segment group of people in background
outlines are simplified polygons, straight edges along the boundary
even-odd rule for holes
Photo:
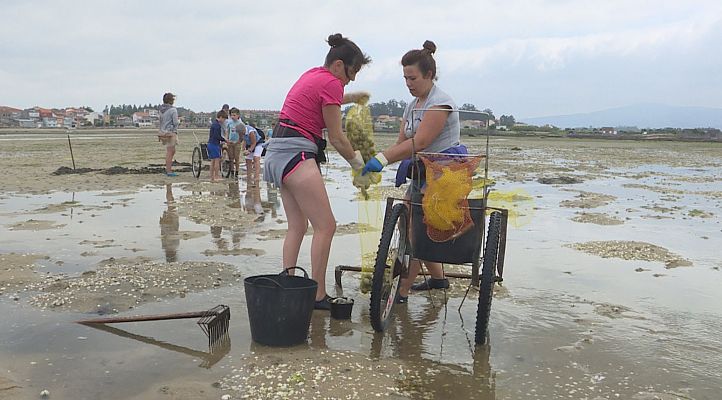
[[[258,185],[261,154],[266,147],[263,179],[280,191],[288,226],[283,245],[282,267],[286,269],[297,265],[301,245],[310,223],[313,228],[311,255],[312,278],[318,282],[315,309],[330,310],[329,297],[326,293],[325,280],[331,244],[336,228],[336,223],[320,168],[325,159],[326,140],[322,131],[327,130],[328,141],[349,164],[357,176],[363,176],[370,172],[380,172],[389,164],[400,161],[396,182],[398,187],[410,177],[415,190],[423,192],[425,187],[424,177],[412,178],[407,172],[413,151],[465,154],[467,149],[460,142],[460,127],[457,106],[452,98],[434,84],[437,79],[435,58],[436,46],[432,41],[425,41],[422,48],[407,51],[401,59],[403,76],[406,86],[413,98],[406,107],[396,143],[365,162],[359,151],[355,151],[342,130],[341,104],[366,102],[370,96],[367,92],[344,93],[344,89],[371,60],[353,41],[337,33],[329,36],[327,42],[330,47],[322,66],[312,68],[302,74],[288,92],[273,131],[273,139],[261,146],[261,136],[254,127],[243,123],[238,109],[224,105],[210,129],[208,144],[209,157],[213,160],[211,181],[219,180],[219,163],[222,143],[226,143],[237,177],[241,150],[245,154],[249,185]],[[441,264],[415,260],[411,262],[409,277],[402,280],[398,302],[405,302],[409,290],[428,290],[448,287]],[[172,159],[177,138],[177,111],[172,108],[174,95],[167,93],[161,111],[161,136],[167,148],[166,173],[173,177],[168,158]],[[412,286],[423,262],[430,271],[432,279]]]
[[[207,144],[208,152],[208,157],[211,161],[211,182],[221,181],[220,172],[220,166],[222,151],[225,146],[231,167],[230,175],[234,178],[239,178],[241,153],[244,155],[247,174],[247,181],[249,186],[258,186],[260,179],[260,163],[265,147],[266,141],[268,135],[261,129],[246,123],[241,119],[240,111],[237,107],[230,108],[229,104],[224,104],[221,109],[216,115],[216,120],[212,123]]]
[[[241,154],[244,156],[247,174],[247,183],[252,186],[258,186],[260,179],[260,161],[265,152],[266,139],[272,137],[272,128],[266,132],[242,120],[240,111],[237,107],[230,108],[229,104],[224,104],[216,116],[210,127],[207,145],[208,158],[211,162],[210,169],[210,182],[220,181],[220,164],[223,148],[227,152],[231,168],[230,174],[234,179],[239,177]],[[159,110],[160,121],[158,139],[166,146],[165,172],[167,176],[173,177],[178,176],[172,169],[176,146],[178,142],[178,131],[179,123],[178,112],[174,105],[175,95],[167,92],[163,97],[163,104]]]

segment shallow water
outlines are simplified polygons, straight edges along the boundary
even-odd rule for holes
[[[504,284],[495,294],[490,325],[490,346],[473,347],[476,306],[474,293],[461,304],[466,281],[457,280],[444,308],[445,293],[414,294],[407,305],[396,307],[396,318],[385,335],[375,334],[369,323],[368,296],[358,293],[358,274],[345,273],[341,293],[356,300],[351,321],[337,321],[315,311],[306,348],[313,350],[349,351],[371,359],[396,360],[427,378],[406,382],[414,397],[499,399],[542,398],[643,398],[643,393],[676,394],[681,398],[717,399],[722,385],[722,306],[722,276],[720,198],[699,193],[719,189],[722,166],[703,170],[659,164],[608,169],[606,176],[567,186],[545,185],[533,181],[499,182],[496,190],[528,192],[531,204],[516,204],[527,213],[508,232]],[[36,309],[25,301],[32,293],[5,291],[0,297],[0,365],[15,382],[35,393],[48,388],[54,398],[93,399],[120,399],[136,397],[166,383],[184,380],[205,384],[210,398],[219,398],[223,392],[210,386],[224,377],[249,354],[282,356],[287,352],[251,343],[242,284],[146,304],[136,311],[145,314],[200,310],[227,303],[232,309],[230,345],[210,354],[203,334],[192,320],[122,324],[107,332],[72,323],[87,315]],[[47,254],[51,258],[37,262],[41,271],[77,275],[110,257],[148,257],[155,260],[211,260],[232,263],[243,276],[276,272],[281,262],[281,240],[259,240],[263,230],[286,228],[279,195],[263,185],[258,193],[248,192],[244,181],[239,186],[229,185],[220,193],[228,210],[261,216],[251,229],[240,231],[198,223],[181,215],[167,216],[184,197],[194,195],[193,188],[184,184],[145,187],[136,192],[104,192],[54,193],[39,196],[5,193],[1,201],[2,252]],[[568,248],[567,244],[604,240],[642,241],[661,246],[691,262],[694,266],[666,269],[662,262],[603,258]],[[325,170],[332,204],[339,225],[359,221],[359,205],[340,160],[332,154],[332,166]],[[361,253],[372,250],[354,234],[335,237],[326,284],[333,295],[333,265],[360,265]],[[574,199],[580,190],[616,196],[616,200],[595,209],[560,208],[561,201]],[[578,211],[603,213],[624,219],[623,225],[603,226],[570,221]],[[31,219],[50,221],[58,227],[39,231],[6,229]],[[264,256],[203,253],[235,247],[265,250]],[[683,191],[670,198],[668,193],[622,185],[633,183]],[[300,254],[300,265],[308,265],[310,236]],[[690,209],[711,213],[710,219],[690,216]],[[74,201],[61,211],[39,209]],[[175,231],[197,233],[178,241]],[[693,182],[673,180],[674,176],[701,178]],[[553,164],[572,165],[574,160],[554,159]],[[394,173],[387,170],[383,180],[387,185]],[[655,205],[670,209],[666,212],[644,207]],[[259,195],[263,214],[255,206]]]

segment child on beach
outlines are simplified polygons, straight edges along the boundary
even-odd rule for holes
[[[256,128],[249,124],[246,124],[246,134],[244,138],[245,150],[246,157],[247,185],[251,187],[258,185],[260,177],[260,160],[263,148],[260,144],[260,136],[257,131]]]
[[[234,168],[233,172],[237,178],[238,176],[241,150],[241,138],[239,132],[245,132],[245,126],[243,122],[240,118],[240,111],[237,107],[230,108],[230,118],[226,123],[227,127],[225,136],[229,158],[229,160]]]
[[[221,181],[220,174],[221,142],[225,142],[226,140],[223,135],[223,128],[229,115],[223,109],[217,113],[216,118],[211,127],[209,133],[209,137],[207,145],[208,156],[211,161],[210,170],[211,182]]]

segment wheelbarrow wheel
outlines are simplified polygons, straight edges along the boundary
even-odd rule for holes
[[[407,252],[408,239],[407,218],[408,209],[405,204],[395,204],[388,218],[384,223],[372,279],[370,305],[370,317],[372,326],[378,333],[385,330],[391,318],[393,309],[398,295],[401,277],[407,275],[409,259]]]
[[[494,285],[496,280],[495,274],[500,240],[501,218],[502,216],[500,212],[493,212],[490,216],[485,248],[484,250],[482,268],[480,279],[480,287],[475,332],[475,344],[485,344],[488,336],[488,326]]]
[[[225,149],[222,149],[220,166],[221,170],[220,172],[222,177],[227,178],[229,177],[231,170],[229,155],[227,149],[223,148]]]
[[[192,172],[195,178],[199,178],[201,172],[202,162],[202,157],[201,150],[199,147],[195,147],[192,154],[192,160],[191,164],[192,168]]]

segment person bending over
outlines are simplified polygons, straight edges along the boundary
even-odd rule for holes
[[[310,222],[314,230],[311,246],[311,263],[313,279],[318,282],[315,308],[329,310],[330,306],[325,288],[326,271],[332,240],[337,227],[318,162],[325,161],[324,153],[325,143],[322,130],[327,129],[330,143],[349,163],[354,170],[360,172],[364,165],[361,153],[353,150],[351,144],[342,131],[341,104],[361,101],[370,95],[362,92],[344,94],[344,88],[370,60],[354,42],[337,33],[329,36],[327,41],[330,47],[323,66],[313,68],[303,73],[287,94],[279,117],[279,121],[268,144],[264,165],[264,180],[279,188],[288,222],[288,229],[283,246],[283,268],[296,266],[301,244]]]

